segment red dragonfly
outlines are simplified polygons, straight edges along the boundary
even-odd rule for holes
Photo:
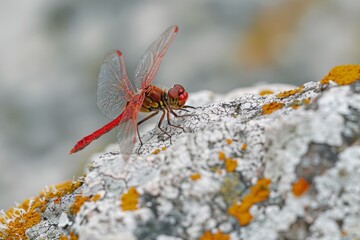
[[[142,142],[139,135],[138,126],[142,123],[158,114],[161,110],[162,115],[158,124],[159,129],[171,138],[170,134],[161,128],[162,123],[166,114],[168,125],[185,130],[180,126],[172,125],[170,121],[170,113],[177,117],[184,117],[176,114],[174,110],[183,110],[188,111],[184,108],[194,108],[185,104],[189,95],[182,86],[178,84],[175,85],[167,91],[155,86],[151,84],[157,72],[164,55],[169,47],[178,31],[178,26],[171,26],[154,42],[150,46],[142,57],[136,68],[135,79],[133,83],[128,78],[122,53],[118,49],[107,56],[101,68],[98,81],[97,100],[97,105],[104,115],[113,120],[101,128],[77,142],[75,146],[70,150],[70,154],[74,153],[84,148],[94,140],[118,126],[118,131],[117,138],[120,146],[120,150],[124,158],[128,159],[136,142],[136,132],[139,138],[141,148]],[[139,112],[154,112],[151,114],[137,123]]]

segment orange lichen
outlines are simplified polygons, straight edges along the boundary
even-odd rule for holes
[[[139,199],[138,199],[140,195],[137,191],[135,187],[131,187],[128,191],[128,192],[123,194],[121,197],[121,209],[124,211],[131,211],[136,210],[138,209],[138,205]]]
[[[226,142],[229,146],[233,141],[232,139],[227,138],[226,141]]]
[[[225,153],[222,151],[220,151],[218,155],[218,157],[220,161],[225,160]]]
[[[69,209],[72,214],[74,214],[74,215],[78,213],[84,203],[87,202],[91,201],[95,202],[101,198],[101,195],[99,194],[97,194],[92,197],[88,196],[84,196],[80,195],[76,196],[75,199],[74,203],[71,205]]]
[[[90,197],[86,196],[85,196],[80,195],[75,197],[75,201],[74,202],[69,209],[71,213],[75,215],[77,213],[78,213],[82,205],[86,202],[90,201]]]
[[[196,181],[200,179],[201,178],[201,174],[199,173],[194,173],[190,175],[191,180]]]
[[[311,99],[309,98],[305,98],[307,99],[303,99],[302,102],[307,105],[308,104],[312,103],[311,102]]]
[[[65,183],[64,183],[53,186],[50,190],[48,189],[41,191],[38,197],[32,199],[28,199],[24,201],[18,206],[14,208],[10,209],[5,213],[4,217],[0,218],[0,223],[5,224],[7,228],[2,232],[0,232],[0,239],[27,239],[25,232],[27,229],[37,224],[41,221],[41,212],[45,211],[46,205],[52,198],[56,198],[56,200],[72,192],[76,189],[81,186],[82,182],[78,181],[74,182],[70,181]]]
[[[262,114],[270,114],[275,111],[281,109],[284,105],[283,103],[279,102],[272,102],[268,104],[264,104],[262,107]]]
[[[59,204],[61,201],[61,197],[57,197],[59,198],[55,198],[54,201],[55,204]]]
[[[219,230],[214,234],[209,231],[204,232],[204,234],[198,239],[201,240],[230,240],[230,236],[228,234],[224,234],[220,231]]]
[[[164,151],[168,148],[166,147],[162,147],[161,150]]]
[[[99,200],[101,197],[101,195],[99,194],[94,195],[91,199],[91,201],[95,202]]]
[[[334,67],[320,82],[322,84],[328,84],[331,79],[333,81],[340,85],[348,85],[358,80],[360,80],[360,65],[356,65],[352,64],[354,65],[343,65]]]
[[[159,153],[160,153],[161,150],[160,149],[156,149],[151,153],[155,155]]]
[[[78,236],[72,231],[71,230],[69,238],[65,235],[61,235],[59,239],[60,240],[78,240]]]
[[[274,92],[271,90],[263,89],[265,90],[261,90],[259,93],[260,96],[269,95],[269,94],[273,94]]]
[[[277,98],[281,99],[286,98],[297,93],[301,92],[304,88],[304,86],[301,86],[298,88],[286,91],[281,92],[276,95]]]
[[[242,144],[241,149],[241,151],[245,151],[247,148],[247,144],[243,143],[245,144]]]
[[[49,199],[56,197],[61,197],[68,194],[72,193],[75,189],[79,188],[82,184],[82,182],[76,181],[69,181],[59,184],[56,185],[49,190],[49,189],[44,190],[40,193],[40,197],[43,197]]]
[[[249,211],[252,205],[253,205],[262,201],[264,201],[268,198],[270,193],[269,186],[271,182],[269,179],[264,178],[259,180],[258,180],[256,184],[250,188],[250,190],[248,194],[242,199],[241,203],[235,203],[228,208],[228,212],[229,214],[237,219],[239,223],[239,225],[244,226],[250,223],[253,218]]]
[[[310,185],[304,178],[299,178],[294,184],[293,182],[292,188],[292,192],[296,197],[300,197],[301,196],[309,189]]]
[[[235,170],[237,166],[237,161],[233,159],[226,157],[225,160],[225,168],[227,172],[231,172],[235,171]]]
[[[70,233],[70,240],[78,240],[78,236],[72,231]]]
[[[68,237],[65,235],[61,235],[59,238],[59,240],[68,240]]]

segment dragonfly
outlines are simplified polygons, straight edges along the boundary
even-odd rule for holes
[[[140,149],[143,144],[140,137],[138,126],[161,112],[162,114],[158,123],[158,128],[169,137],[171,142],[171,135],[162,128],[161,125],[166,115],[168,125],[185,131],[183,127],[172,124],[170,120],[170,114],[176,117],[183,117],[188,115],[180,115],[173,110],[183,110],[188,112],[187,108],[195,108],[191,106],[185,105],[188,98],[188,94],[180,84],[176,84],[168,90],[156,86],[151,84],[154,79],[165,54],[175,37],[178,31],[178,26],[174,25],[166,29],[157,40],[152,43],[140,60],[135,71],[135,78],[132,83],[129,79],[126,70],[123,55],[118,49],[107,55],[101,67],[98,80],[97,101],[98,107],[104,115],[113,120],[94,132],[78,141],[74,147],[70,150],[70,155],[83,149],[92,142],[116,127],[118,128],[117,139],[120,147],[120,151],[125,159],[129,158],[137,139],[136,133],[140,142]],[[139,112],[152,113],[137,123]]]

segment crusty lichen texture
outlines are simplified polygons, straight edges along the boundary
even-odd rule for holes
[[[356,239],[360,237],[360,173],[360,96],[360,81],[341,86],[337,79],[356,79],[356,67],[350,65],[347,77],[343,66],[340,74],[335,71],[329,75],[333,83],[324,85],[321,81],[306,83],[301,87],[286,91],[274,91],[279,94],[258,95],[259,91],[254,94],[243,95],[231,101],[212,103],[211,99],[219,99],[204,93],[190,95],[189,105],[195,105],[198,100],[209,104],[191,110],[191,116],[172,119],[174,125],[182,126],[186,131],[164,124],[164,129],[172,135],[171,139],[156,128],[142,136],[143,144],[139,156],[135,154],[126,162],[116,150],[92,157],[82,186],[63,197],[54,196],[35,211],[24,234],[31,239],[122,239],[161,240],[196,239],[207,240],[344,239]],[[2,222],[2,233],[7,230]],[[139,150],[137,144],[134,151]]]
[[[30,228],[39,223],[42,219],[42,213],[46,210],[46,205],[50,200],[57,201],[64,196],[72,193],[82,185],[82,181],[69,181],[45,189],[41,192],[39,196],[31,199],[24,200],[23,203],[16,207],[12,208],[0,215],[0,239],[25,239],[27,238],[25,234],[26,230]]]
[[[353,83],[356,81],[360,80],[360,65],[356,65],[352,64],[354,65],[347,65],[337,66],[332,69],[329,73],[329,74],[324,77],[320,82],[322,83],[320,84],[328,84],[330,80],[340,85],[348,85]]]

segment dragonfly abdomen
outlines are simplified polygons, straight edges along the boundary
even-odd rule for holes
[[[166,104],[167,98],[167,93],[163,90],[153,85],[151,85],[146,89],[145,96],[140,112],[148,112],[161,110],[165,108],[166,108],[167,102]]]

